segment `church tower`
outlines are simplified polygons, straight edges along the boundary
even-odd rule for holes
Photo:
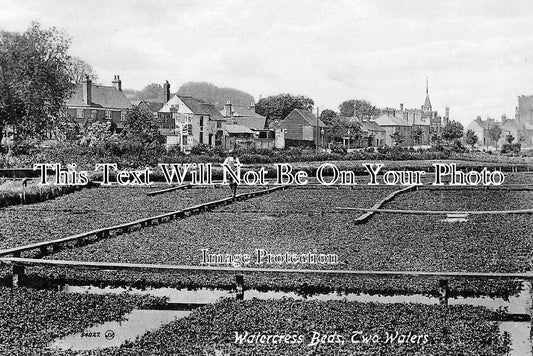
[[[428,78],[426,78],[426,96],[424,104],[422,107],[422,110],[425,111],[432,111],[432,107],[429,96],[428,87]]]

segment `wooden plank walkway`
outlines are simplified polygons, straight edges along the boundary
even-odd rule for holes
[[[148,272],[181,272],[185,271],[202,272],[227,272],[236,274],[249,273],[266,273],[299,274],[338,275],[377,278],[381,277],[394,278],[439,279],[466,279],[489,280],[521,280],[526,281],[533,280],[533,272],[513,273],[465,272],[438,272],[416,271],[381,271],[359,270],[295,269],[264,268],[236,267],[193,266],[187,265],[146,264],[124,263],[95,262],[81,261],[57,260],[49,260],[25,258],[3,257],[0,261],[2,265],[33,267],[37,266],[70,268],[75,269],[116,270],[122,270]]]
[[[20,257],[21,252],[39,249],[46,255],[49,245],[56,251],[61,244],[72,242],[76,242],[82,244],[85,239],[94,237],[101,238],[106,238],[112,235],[112,233],[126,233],[136,229],[167,222],[175,219],[187,217],[191,215],[204,212],[226,204],[230,204],[235,201],[240,201],[259,196],[271,193],[277,190],[283,190],[289,188],[285,186],[279,186],[263,190],[243,193],[238,195],[234,198],[230,197],[197,205],[181,210],[150,217],[137,220],[118,225],[111,226],[82,233],[58,239],[40,242],[8,249],[0,250],[0,256],[12,255],[15,257]]]
[[[463,215],[467,214],[470,215],[485,215],[520,214],[533,214],[533,209],[510,210],[500,211],[491,210],[487,211],[444,211],[410,210],[383,209],[369,208],[371,209],[365,208],[343,207],[337,207],[336,210],[357,211],[362,211],[376,213],[406,214],[427,215],[454,215],[452,214]]]
[[[155,191],[147,192],[146,195],[149,196],[153,196],[177,190],[185,189],[189,189],[191,188],[191,184],[184,184],[182,185],[177,185],[179,186],[172,187],[165,189]]]
[[[384,204],[390,201],[396,197],[397,195],[416,189],[417,187],[416,185],[412,185],[407,187],[393,192],[384,198],[373,205],[372,208],[366,210],[366,212],[354,220],[355,223],[358,224],[366,222],[374,213],[376,212],[372,210],[376,210],[378,209]]]

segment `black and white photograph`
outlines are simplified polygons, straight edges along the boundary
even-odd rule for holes
[[[0,0],[0,356],[278,356],[435,355],[532,356],[533,250],[533,1],[489,0],[272,0]]]

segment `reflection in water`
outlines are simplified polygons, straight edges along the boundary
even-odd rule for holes
[[[119,346],[128,340],[133,341],[137,336],[141,336],[148,331],[155,330],[161,326],[175,320],[188,316],[192,311],[154,310],[134,310],[126,316],[127,320],[120,322],[107,322],[90,328],[85,330],[81,333],[70,335],[52,342],[49,346],[51,348],[78,350],[87,350],[117,346]]]
[[[506,331],[510,334],[511,344],[511,350],[508,356],[528,356],[532,355],[532,352],[530,340],[530,335],[531,327],[530,322],[500,322],[500,330],[502,333]]]

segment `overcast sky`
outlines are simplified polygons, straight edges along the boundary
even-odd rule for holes
[[[350,98],[366,99],[379,106],[418,108],[424,103],[426,77],[429,77],[429,91],[434,110],[444,113],[444,108],[449,105],[452,119],[467,123],[478,115],[499,118],[503,113],[513,117],[518,95],[533,95],[533,1],[432,1],[426,0],[350,1],[203,1],[181,0],[166,1],[62,0],[23,1],[0,0],[0,28],[9,31],[24,31],[32,20],[39,20],[44,27],[56,26],[72,36],[71,54],[82,58],[92,66],[103,84],[110,84],[114,74],[120,74],[124,88],[140,89],[151,82],[162,83],[169,79],[173,92],[187,81],[207,81],[219,86],[231,87],[247,91],[256,98],[282,93],[300,94],[312,97],[321,110],[328,108],[336,110],[341,102]]]

